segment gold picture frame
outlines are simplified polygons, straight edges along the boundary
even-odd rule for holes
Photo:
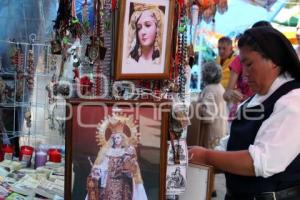
[[[117,80],[136,79],[165,79],[169,77],[169,72],[171,61],[171,47],[173,24],[175,5],[175,0],[121,0],[120,3],[120,10],[118,24],[118,29],[116,58],[115,77]]]
[[[124,170],[132,163],[139,167],[129,167],[134,170],[133,175],[126,178],[131,177],[134,181],[136,186],[140,184],[139,188],[143,188],[148,199],[165,199],[166,166],[167,138],[169,111],[166,107],[168,104],[164,102],[127,101],[74,99],[68,99],[67,104],[66,143],[66,148],[65,199],[86,199],[90,193],[100,198],[103,190],[102,177],[96,178],[93,175],[94,167],[101,165],[103,156],[108,148],[114,148],[110,139],[112,135],[123,132],[124,145],[127,149],[124,155]],[[135,162],[125,163],[125,157],[131,155]],[[109,169],[104,169],[109,173],[115,173]],[[105,189],[105,194],[109,193]],[[101,185],[98,184],[100,179]],[[106,188],[111,189],[108,185]],[[109,184],[107,179],[106,184]]]

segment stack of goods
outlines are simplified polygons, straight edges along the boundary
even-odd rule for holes
[[[63,199],[64,193],[64,163],[46,162],[45,166],[39,167],[35,169],[27,168],[23,168],[24,166],[21,162],[17,161],[5,160],[0,163],[0,199],[58,199]]]
[[[43,145],[36,149],[30,146],[21,146],[19,158],[14,157],[13,148],[9,145],[4,145],[3,150],[3,161],[0,162],[0,200],[5,199],[58,199],[63,199],[64,193],[64,158],[62,152],[63,152],[62,148],[52,146],[51,148],[47,148]]]

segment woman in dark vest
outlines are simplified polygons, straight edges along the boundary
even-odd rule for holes
[[[246,100],[239,108],[236,119],[233,121],[229,136],[223,140],[223,146],[219,146],[218,150],[210,150],[200,147],[194,147],[189,150],[189,154],[190,160],[214,166],[218,170],[225,172],[227,192],[225,200],[300,200],[300,194],[300,86],[300,63],[296,53],[288,39],[281,32],[269,27],[259,27],[246,30],[240,39],[238,44],[240,51],[240,55],[249,84],[255,95]]]

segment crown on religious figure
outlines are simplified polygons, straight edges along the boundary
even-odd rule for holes
[[[122,132],[123,133],[124,128],[124,124],[120,121],[118,120],[117,122],[113,123],[109,123],[108,127],[112,132],[113,133],[118,133]]]
[[[150,9],[155,9],[159,7],[157,5],[149,4],[139,3],[135,3],[134,6],[134,10],[137,11],[142,11]]]
[[[98,125],[97,128],[97,134],[96,139],[100,147],[104,146],[110,139],[112,134],[118,133],[122,133],[126,137],[126,141],[128,138],[128,144],[136,146],[139,142],[140,134],[138,131],[138,122],[135,120],[133,115],[128,115],[121,113],[114,113],[110,116],[105,117]]]

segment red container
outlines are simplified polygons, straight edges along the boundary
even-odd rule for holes
[[[0,162],[3,161],[4,157],[4,152],[3,147],[0,143]]]
[[[51,162],[60,163],[61,161],[61,152],[57,149],[56,149],[52,148],[54,149],[50,149],[48,150],[49,160]]]
[[[4,144],[3,147],[3,152],[5,161],[6,160],[12,160],[13,158],[13,150],[12,146],[8,144]]]
[[[26,162],[27,163],[26,166],[29,167],[30,167],[31,163],[31,159],[33,154],[34,148],[30,146],[22,146],[20,152],[19,160],[22,162]]]

